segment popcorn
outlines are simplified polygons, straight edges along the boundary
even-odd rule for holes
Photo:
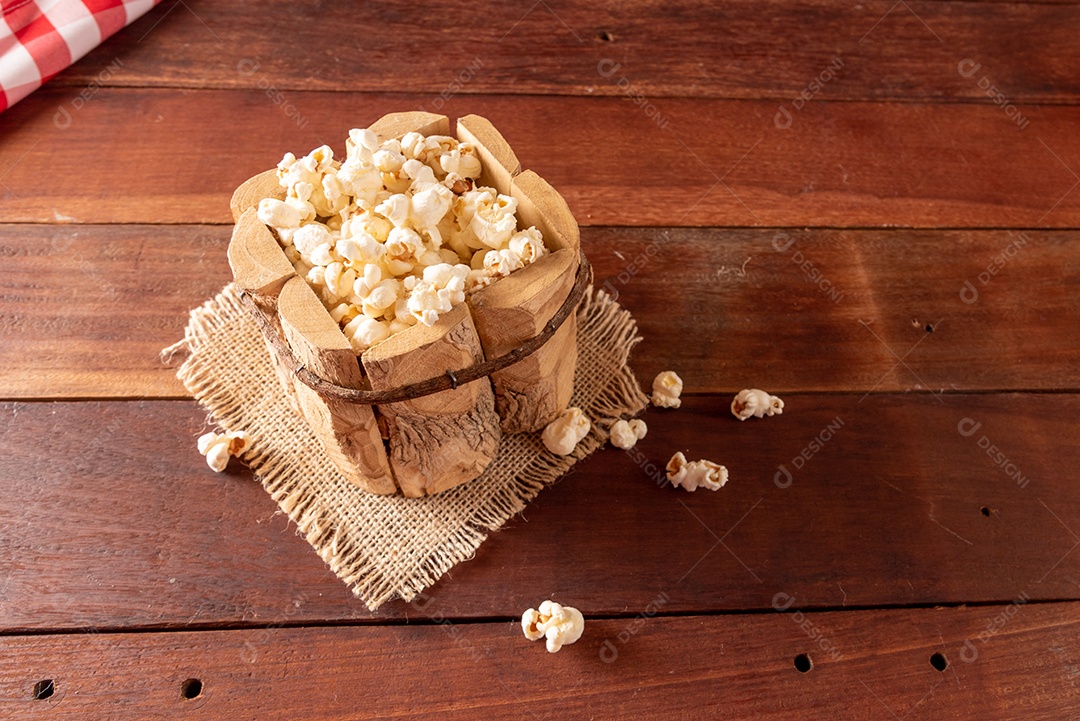
[[[354,153],[363,157],[363,151],[367,151],[366,156],[376,152],[380,149],[377,133],[369,129],[365,128],[363,129],[351,129],[349,132],[349,138],[347,142],[347,147],[348,157],[352,158]]]
[[[276,169],[279,183],[286,191],[284,200],[266,199],[259,203],[259,219],[274,230],[293,267],[316,291],[357,352],[418,323],[430,325],[465,300],[467,294],[485,288],[549,253],[537,228],[517,229],[517,200],[476,184],[483,170],[475,145],[447,136],[425,136],[415,132],[382,143],[371,129],[350,130],[344,160],[339,162],[325,144],[302,158],[287,152]],[[577,431],[569,432],[561,443],[569,443]]]
[[[474,269],[469,272],[466,280],[467,292],[472,293],[489,286],[497,279],[489,274],[482,268],[478,270]]]
[[[469,271],[467,266],[460,264],[441,263],[424,268],[423,281],[431,284],[440,289],[447,289],[453,296],[455,305],[464,301],[464,294],[465,280]]]
[[[387,150],[380,150],[374,153],[373,159],[374,165],[378,171],[385,173],[393,173],[401,169],[406,159],[404,155],[399,151]]]
[[[301,215],[297,210],[283,201],[271,198],[267,198],[260,201],[257,212],[259,220],[265,224],[280,229],[288,229],[299,228],[301,221]]]
[[[679,408],[681,404],[680,396],[683,389],[683,381],[674,371],[665,371],[656,376],[652,384],[653,392],[651,399],[652,404],[659,407],[674,408]]]
[[[570,407],[559,417],[550,423],[541,434],[541,439],[544,445],[550,452],[562,456],[570,455],[577,445],[589,432],[592,424],[579,408]]]
[[[384,243],[387,239],[391,230],[394,226],[389,220],[372,212],[365,212],[361,214],[352,216],[343,222],[340,231],[342,237],[350,237],[357,238],[366,235],[378,243]]]
[[[706,460],[688,462],[682,452],[676,452],[666,465],[666,477],[675,486],[693,492],[699,487],[703,487],[709,490],[719,490],[728,481],[728,471],[725,467]]]
[[[307,259],[312,265],[327,266],[340,260],[337,256],[334,250],[329,243],[325,243],[316,247],[311,252]]]
[[[528,640],[533,641],[545,638],[547,650],[551,653],[556,653],[565,645],[573,644],[580,639],[584,628],[584,618],[579,610],[547,600],[540,604],[539,609],[529,609],[522,614],[521,624],[524,635]]]
[[[414,159],[423,152],[424,146],[424,138],[421,134],[414,132],[408,132],[400,139],[401,151],[407,158]]]
[[[238,456],[247,450],[251,444],[251,438],[246,432],[239,431],[220,434],[213,432],[206,433],[198,439],[197,446],[200,453],[204,456],[209,467],[216,472],[224,471],[231,456]]]
[[[516,270],[520,269],[524,265],[519,255],[509,248],[505,248],[500,250],[493,250],[489,251],[484,255],[483,266],[487,273],[494,278],[506,277]]]
[[[323,195],[326,199],[326,208],[327,212],[319,214],[326,215],[330,215],[342,211],[349,204],[351,200],[346,193],[341,181],[337,175],[323,175],[322,182]]]
[[[539,230],[534,227],[513,234],[508,244],[508,248],[519,257],[524,265],[534,262],[548,253],[543,243],[542,237]]]
[[[611,426],[610,433],[610,440],[613,445],[624,450],[628,450],[634,446],[637,441],[645,437],[647,433],[647,427],[643,420],[637,419],[633,419],[629,421],[623,420],[618,420]]]
[[[325,286],[325,276],[326,266],[311,266],[304,275],[309,284],[316,286]],[[294,264],[294,268],[299,270],[298,265],[300,264]]]
[[[382,189],[382,174],[373,166],[367,166],[347,161],[337,173],[337,179],[345,192],[369,204],[376,202],[377,193]]]
[[[370,263],[359,268],[360,272],[354,282],[352,292],[356,299],[363,303],[365,300],[383,280],[383,273],[382,269],[378,264]]]
[[[405,228],[409,219],[411,203],[409,197],[402,193],[396,193],[375,207],[374,211],[383,216],[391,222],[395,228]]]
[[[334,239],[328,227],[320,223],[310,222],[299,227],[292,235],[292,244],[302,257],[309,257],[319,247],[324,245],[329,248],[334,245]]]
[[[390,323],[376,320],[365,315],[358,315],[346,324],[343,331],[355,351],[360,353],[390,336]]]
[[[456,265],[461,263],[461,257],[456,252],[449,248],[440,248],[438,252],[442,262]]]
[[[410,294],[407,304],[407,310],[421,323],[430,326],[436,322],[440,314],[449,311],[455,305],[465,301],[465,282],[469,268],[463,265],[452,265],[443,263],[425,268],[421,279],[414,276],[406,278],[403,285]]]
[[[432,183],[415,193],[410,202],[410,219],[415,228],[426,231],[430,235],[441,243],[441,235],[437,226],[450,209],[453,201],[453,195],[452,191],[436,183]]]
[[[330,216],[346,207],[340,203],[346,199],[343,195],[336,200],[332,200],[325,194],[323,182],[325,174],[334,174],[340,165],[333,158],[333,151],[325,144],[308,155],[297,160],[292,153],[287,153],[279,164],[277,173],[280,185],[288,190],[288,196],[308,205],[312,209],[303,215],[312,215],[304,219],[312,219],[316,216]]]
[[[779,398],[759,389],[744,389],[735,396],[731,405],[731,411],[741,422],[751,417],[761,418],[765,416],[781,415],[783,411],[784,402]]]
[[[404,162],[401,169],[413,182],[411,186],[412,191],[430,185],[437,184],[437,180],[434,173],[433,169],[417,159],[411,159]]]
[[[415,319],[411,315],[407,315],[401,318],[396,318],[390,322],[390,328],[391,334],[395,334],[412,327],[416,323]]]
[[[342,238],[337,241],[335,247],[336,252],[343,258],[348,261],[357,262],[365,262],[365,255],[359,239],[350,237],[351,238]]]
[[[389,308],[393,307],[401,296],[401,282],[395,279],[388,279],[381,282],[366,295],[362,299],[361,309],[364,314],[370,317],[376,318],[385,313]]]
[[[394,260],[409,264],[407,272],[413,270],[413,262],[419,260],[423,252],[423,243],[416,231],[410,228],[394,228],[390,233],[386,243],[387,255],[388,260]],[[394,272],[395,275],[401,275],[401,272]]]
[[[418,284],[412,289],[407,284],[406,288],[412,291],[407,301],[407,311],[421,323],[430,327],[436,323],[440,315],[453,309],[447,292],[438,290],[429,284]]]
[[[498,195],[491,188],[472,192],[477,194],[474,203],[474,211],[467,227],[480,242],[490,248],[497,249],[505,247],[516,230],[516,220],[515,215],[517,203],[516,199],[503,195]]]
[[[463,178],[474,179],[478,178],[482,171],[481,162],[475,154],[475,150],[470,144],[462,143],[456,148],[440,156],[439,161],[441,169],[448,175],[455,174]]]
[[[382,183],[386,190],[393,194],[404,194],[409,190],[412,180],[401,170],[394,172],[385,172],[380,174]]]
[[[333,307],[329,312],[334,321],[340,324],[346,324],[358,315],[359,311],[355,305],[347,303],[340,303]]]
[[[356,278],[356,273],[350,268],[346,268],[341,262],[333,262],[326,266],[324,273],[324,285],[327,290],[336,297],[344,297],[350,293]]]

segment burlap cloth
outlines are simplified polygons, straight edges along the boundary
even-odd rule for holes
[[[284,395],[259,330],[240,301],[236,287],[232,284],[192,313],[182,341],[162,351],[166,361],[187,354],[176,375],[216,422],[228,430],[246,430],[255,442],[243,457],[263,486],[328,565],[372,611],[396,595],[409,601],[458,563],[471,558],[481,543],[542,490],[607,441],[606,419],[635,415],[648,403],[626,362],[631,350],[641,340],[632,316],[601,291],[587,293],[578,311],[578,360],[572,404],[579,407],[594,421],[592,430],[569,457],[559,457],[545,450],[537,433],[504,436],[496,459],[479,479],[434,496],[420,499],[367,494],[344,479],[322,451],[318,441]]]

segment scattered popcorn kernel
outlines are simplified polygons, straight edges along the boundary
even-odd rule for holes
[[[591,423],[581,410],[575,407],[569,407],[560,417],[549,423],[542,433],[541,438],[543,443],[548,450],[558,455],[565,456],[570,454],[581,440],[588,434],[591,428]]]
[[[610,433],[610,439],[612,444],[620,449],[627,450],[636,445],[637,441],[645,437],[647,430],[645,422],[639,419],[633,419],[629,421],[623,420],[618,420],[611,426]]]
[[[531,608],[522,614],[521,624],[523,632],[528,640],[534,641],[544,637],[544,632],[538,627],[541,622],[539,612],[535,609]]]
[[[725,467],[706,460],[688,462],[682,452],[676,452],[666,466],[667,478],[673,485],[692,492],[701,487],[714,491],[720,489],[728,481],[728,472]]]
[[[556,653],[565,645],[573,644],[580,639],[584,628],[584,617],[577,609],[547,600],[540,604],[539,609],[529,609],[522,615],[521,626],[527,640],[534,641],[545,637],[547,650],[551,653]]]
[[[206,461],[209,467],[216,472],[224,472],[230,457],[240,455],[250,447],[251,443],[250,435],[243,431],[229,432],[222,434],[209,432],[200,437],[197,442],[198,451],[206,457]]]
[[[681,404],[680,396],[683,389],[683,381],[674,371],[664,371],[655,378],[652,385],[653,391],[651,401],[654,406],[669,408],[679,408]]]
[[[783,411],[784,402],[779,398],[759,389],[744,389],[735,396],[731,405],[732,414],[741,421],[751,417],[761,418],[765,416],[781,415]]]

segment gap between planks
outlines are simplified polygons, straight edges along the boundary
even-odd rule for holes
[[[63,628],[0,628],[0,637],[107,635],[112,634],[149,634],[280,629],[323,629],[369,627],[438,626],[448,623],[465,626],[472,626],[514,623],[520,620],[521,615],[454,616],[442,614],[436,619],[419,613],[414,617],[375,617],[345,620],[339,619],[252,623],[224,621],[208,623],[147,625],[129,627],[119,626],[94,626]],[[781,612],[799,612],[809,616],[821,614],[934,610],[1008,608],[1016,605],[1015,601],[974,601],[891,604],[791,607],[780,612],[776,608],[692,609],[669,611],[660,610],[647,617],[651,619],[714,618],[749,616],[771,616]],[[621,613],[613,612],[592,613],[586,616],[586,622],[630,620],[642,617],[642,611]],[[1022,605],[1029,606],[1080,603],[1080,596],[1070,597],[1029,599]]]

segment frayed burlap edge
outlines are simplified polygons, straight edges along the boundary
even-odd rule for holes
[[[641,340],[632,316],[602,291],[587,293],[578,311],[578,361],[573,402],[594,421],[592,431],[569,456],[559,457],[543,449],[538,432],[504,437],[496,459],[480,479],[423,500],[367,494],[341,478],[302,419],[292,409],[272,369],[270,358],[257,328],[240,301],[236,287],[230,284],[203,306],[192,311],[184,339],[163,351],[166,362],[186,356],[176,375],[216,422],[228,430],[247,430],[255,442],[243,457],[264,487],[328,565],[372,611],[396,595],[409,602],[459,562],[470,559],[490,531],[497,530],[540,492],[607,441],[607,419],[635,416],[648,402],[627,363],[632,348]]]

